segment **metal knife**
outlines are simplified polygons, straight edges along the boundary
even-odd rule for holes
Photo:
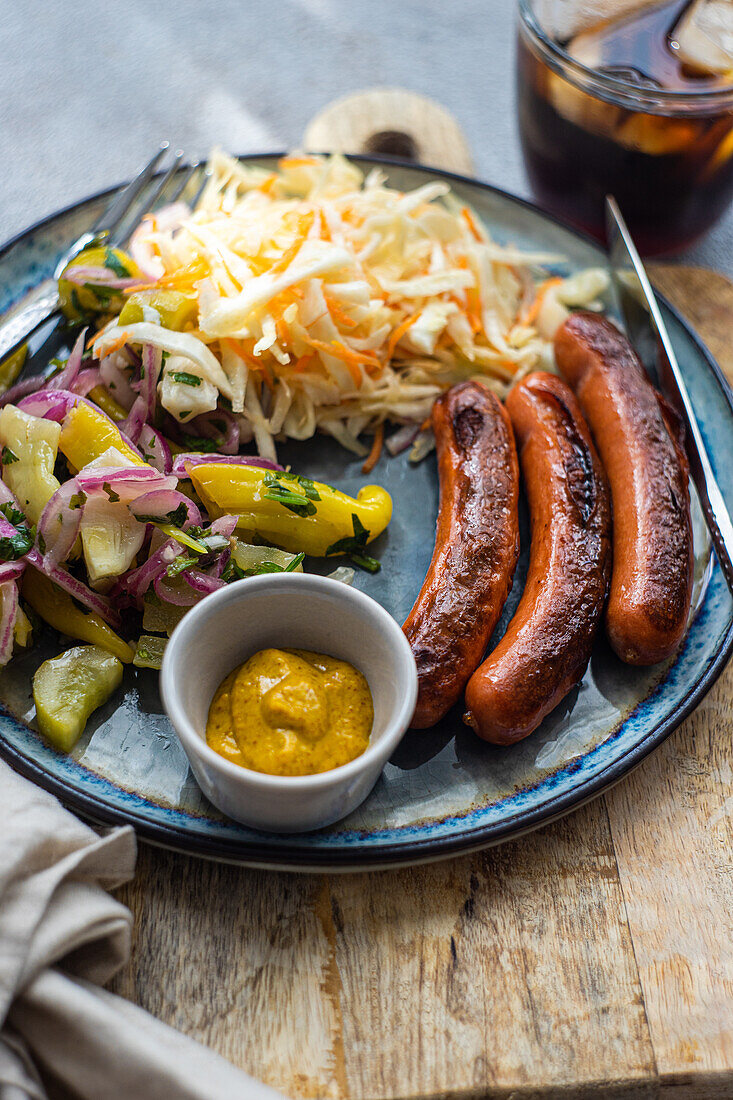
[[[656,360],[660,365],[654,380],[681,416],[687,429],[686,441],[692,479],[697,489],[718,560],[730,590],[733,595],[733,523],[710,462],[687,387],[653,289],[625,222],[614,197],[606,196],[606,216],[609,259],[614,282],[629,338],[647,367]],[[661,348],[658,360],[655,355]]]

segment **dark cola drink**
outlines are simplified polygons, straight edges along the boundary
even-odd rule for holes
[[[524,158],[532,187],[541,204],[603,241],[605,194],[614,193],[640,250],[648,255],[674,251],[693,241],[716,221],[733,197],[733,0],[642,2],[638,0],[520,0],[518,59],[518,107]]]

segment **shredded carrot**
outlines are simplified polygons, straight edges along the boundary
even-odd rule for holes
[[[318,219],[318,231],[317,236],[326,241],[331,241],[331,233],[327,222],[322,211],[318,210],[316,215]]]
[[[315,157],[307,156],[288,156],[280,159],[279,163],[279,167],[284,168],[288,168],[313,165],[319,163]]]
[[[274,185],[277,182],[278,178],[277,174],[272,173],[258,185],[256,189],[266,194],[270,194]]]
[[[195,284],[208,274],[208,266],[200,260],[176,271],[162,276],[154,281],[129,287],[123,289],[123,294],[133,294],[139,291],[165,289],[193,289]]]
[[[313,223],[314,215],[312,211],[299,217],[299,223],[296,240],[290,245],[270,269],[270,274],[275,274],[286,270],[300,250]]]
[[[384,437],[384,424],[382,421],[376,428],[371,449],[362,467],[362,473],[366,475],[370,473],[376,465],[381,454]]]
[[[531,324],[537,319],[547,292],[551,287],[557,285],[563,281],[561,277],[555,277],[545,280],[538,288],[535,297],[529,308],[525,310],[519,320],[524,324]]]
[[[263,378],[266,384],[270,390],[274,390],[274,383],[265,363],[255,357],[245,346],[242,341],[231,337],[222,338],[245,363],[255,371],[258,377]]]
[[[421,432],[426,430],[431,427],[432,421],[431,415],[429,416],[421,423],[419,431]]]
[[[275,327],[278,339],[280,343],[284,345],[287,344],[289,337],[289,332],[286,324],[284,320],[281,318],[276,321]]]
[[[469,207],[465,206],[461,209],[461,213],[467,223],[472,234],[477,241],[482,241],[483,237],[478,227],[471,211]]]
[[[343,310],[336,299],[331,296],[324,293],[324,297],[328,310],[334,321],[348,328],[357,327],[358,322],[354,320]]]
[[[315,349],[339,359],[345,363],[348,368],[357,387],[361,386],[363,380],[359,367],[363,364],[374,369],[381,371],[382,365],[378,358],[371,352],[359,352],[347,347],[339,341],[333,341],[329,344],[323,341],[307,337],[304,341]]]
[[[309,352],[299,357],[296,361],[292,368],[294,372],[299,373],[304,372],[315,358],[314,352]]]
[[[245,347],[242,341],[233,337],[223,337],[222,342],[229,346],[233,351],[249,365],[253,366],[257,369],[261,369],[261,364],[256,361],[254,357]]]
[[[420,310],[401,322],[391,334],[388,343],[386,357],[388,361],[393,357],[396,346],[409,329],[416,321],[420,315]]]
[[[130,334],[125,331],[105,350],[105,356],[108,356],[121,349],[127,342]],[[101,335],[101,331],[95,338],[95,341]]]

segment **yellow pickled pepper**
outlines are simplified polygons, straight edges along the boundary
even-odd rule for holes
[[[22,596],[38,615],[58,631],[71,637],[96,645],[112,654],[125,664],[133,662],[134,650],[108,626],[100,616],[93,612],[83,613],[74,603],[71,597],[57,586],[45,575],[33,568],[27,568],[22,581]]]
[[[392,499],[385,489],[375,485],[364,486],[355,499],[325,484],[284,472],[267,470],[251,466],[212,463],[198,466],[190,465],[189,471],[194,488],[212,517],[228,514],[239,515],[238,528],[248,536],[255,535],[292,553],[304,552],[314,556],[324,556],[339,541],[357,536],[358,524],[365,530],[364,544],[371,542],[387,528],[392,514]]]

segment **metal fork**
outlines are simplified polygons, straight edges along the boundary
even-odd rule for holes
[[[158,206],[176,201],[189,189],[195,176],[200,175],[190,201],[192,208],[196,205],[205,185],[207,176],[200,163],[196,162],[184,171],[181,164],[184,152],[177,151],[170,166],[160,179],[155,178],[156,170],[170,148],[169,142],[164,142],[132,181],[115,194],[104,211],[94,224],[74,242],[59,260],[52,277],[46,279],[27,293],[0,323],[0,362],[17,350],[45,324],[60,315],[58,280],[66,265],[84,249],[93,243],[106,244],[119,247],[127,242],[144,215]]]

